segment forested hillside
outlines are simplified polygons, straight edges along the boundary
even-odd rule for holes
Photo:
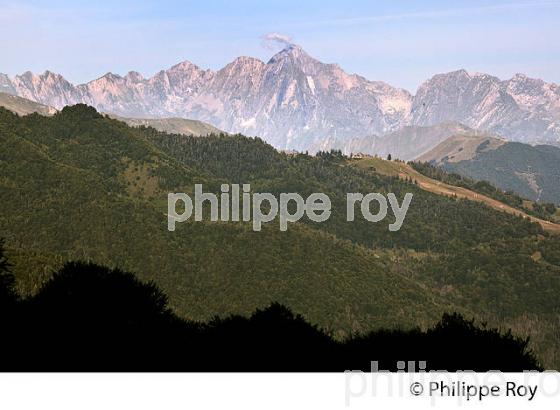
[[[0,236],[5,236],[9,259],[13,262],[19,291],[33,295],[65,260],[85,260],[137,272],[141,279],[152,279],[170,298],[170,307],[183,318],[205,321],[215,315],[247,314],[277,301],[338,337],[382,327],[430,327],[446,312],[455,311],[496,326],[510,327],[521,336],[531,336],[531,344],[546,367],[560,366],[559,338],[560,240],[527,220],[490,209],[482,204],[436,195],[422,190],[412,182],[347,165],[346,159],[336,151],[315,156],[281,154],[262,141],[237,135],[196,138],[162,133],[150,128],[131,128],[122,122],[102,116],[90,107],[79,105],[65,108],[50,118],[35,114],[22,117],[0,108]],[[218,192],[221,183],[250,183],[253,192],[298,192],[304,197],[315,191],[327,193],[333,202],[331,218],[322,224],[304,220],[281,233],[276,223],[266,224],[262,232],[253,232],[248,222],[191,222],[180,224],[175,232],[167,232],[167,192],[192,192],[197,182],[207,190]],[[374,224],[358,218],[352,223],[346,221],[346,192],[394,192],[401,202],[406,192],[415,194],[404,224],[399,232],[390,232],[385,221]]]

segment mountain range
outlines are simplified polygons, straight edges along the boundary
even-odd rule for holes
[[[74,85],[59,74],[47,71],[39,75],[28,72],[12,77],[0,73],[0,90],[60,109],[68,104],[85,103],[101,111],[127,117],[161,118],[168,117],[183,117],[207,122],[225,131],[259,136],[279,149],[312,150],[329,145],[331,140],[348,152],[357,138],[369,141],[409,127],[429,127],[447,123],[457,123],[476,130],[483,130],[514,141],[556,143],[560,142],[560,89],[558,85],[518,74],[506,81],[487,74],[472,73],[462,70],[436,75],[422,84],[415,94],[380,81],[370,81],[359,75],[346,73],[339,65],[323,63],[313,58],[297,45],[289,45],[266,62],[250,57],[239,57],[218,71],[205,70],[186,60],[147,79],[134,70],[123,76],[110,73],[84,84]]]

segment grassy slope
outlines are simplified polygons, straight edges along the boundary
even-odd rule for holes
[[[507,141],[490,136],[460,135],[456,135],[448,138],[428,152],[415,159],[415,161],[422,162],[431,162],[439,164],[446,161],[451,162],[456,162],[470,160],[476,156],[479,150],[485,151],[495,149],[507,143]],[[482,145],[483,148],[478,148]]]
[[[394,175],[403,178],[410,178],[418,182],[418,186],[425,190],[439,195],[450,196],[483,203],[488,206],[499,211],[527,218],[539,224],[547,231],[554,234],[560,234],[560,224],[553,223],[527,214],[517,209],[502,203],[494,199],[467,189],[462,187],[453,186],[430,178],[421,174],[405,163],[399,162],[387,161],[380,158],[365,158],[352,161],[354,165],[362,169],[371,169],[371,166],[378,172],[388,175]]]

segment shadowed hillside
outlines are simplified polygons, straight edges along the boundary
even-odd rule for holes
[[[536,359],[527,348],[527,341],[492,329],[482,328],[458,315],[445,315],[435,326],[424,332],[418,329],[403,331],[376,330],[341,341],[334,340],[331,336],[281,305],[274,303],[265,309],[255,311],[249,318],[240,316],[216,317],[204,324],[178,318],[167,306],[167,297],[152,283],[142,283],[132,274],[119,270],[112,270],[92,264],[69,263],[54,275],[35,296],[20,300],[13,294],[12,303],[0,305],[0,326],[5,337],[0,340],[0,370],[8,371],[318,371],[371,370],[371,361],[379,361],[379,369],[396,371],[397,361],[408,360],[427,361],[426,370],[490,370],[515,371],[540,369]],[[0,294],[12,293],[9,281],[1,280]],[[9,277],[3,271],[0,278]]]

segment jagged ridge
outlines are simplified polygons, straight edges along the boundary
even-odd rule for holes
[[[305,150],[324,145],[329,139],[337,139],[345,146],[350,138],[387,134],[408,126],[431,126],[446,122],[457,122],[472,128],[493,132],[509,139],[523,141],[560,141],[560,86],[518,74],[506,81],[486,74],[470,74],[464,70],[436,75],[421,85],[415,95],[382,82],[368,80],[358,75],[345,73],[337,64],[325,64],[311,57],[299,46],[291,45],[275,55],[266,63],[252,57],[239,57],[218,71],[205,70],[186,60],[149,78],[144,78],[133,70],[123,77],[110,73],[88,83],[74,86],[58,74],[47,71],[40,75],[27,72],[12,79],[0,74],[0,90],[58,108],[74,103],[86,103],[100,110],[128,117],[184,117],[208,122],[225,131],[260,136],[278,148]]]

